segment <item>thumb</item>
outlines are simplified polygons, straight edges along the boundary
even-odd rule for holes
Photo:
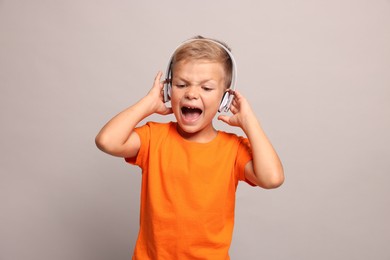
[[[228,124],[229,124],[230,118],[229,116],[223,115],[219,115],[218,118],[218,120],[222,121]]]
[[[173,112],[173,111],[171,107],[167,107],[166,112],[165,110],[165,115],[172,114]]]
[[[158,110],[160,111],[156,112],[162,115],[168,115],[173,113],[173,111],[171,107],[166,107],[164,103],[164,107]]]

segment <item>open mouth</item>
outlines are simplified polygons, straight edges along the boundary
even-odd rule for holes
[[[196,107],[191,107],[185,106],[181,108],[181,111],[184,118],[189,121],[193,121],[197,119],[201,115],[203,111],[200,109]]]

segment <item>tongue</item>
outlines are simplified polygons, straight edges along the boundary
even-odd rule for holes
[[[183,114],[186,119],[189,120],[194,120],[200,116],[201,112],[201,110],[199,109],[194,109],[184,108],[183,110]]]

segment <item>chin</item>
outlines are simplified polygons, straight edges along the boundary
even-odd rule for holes
[[[184,124],[179,121],[178,122],[178,129],[181,133],[182,132],[189,134],[194,134],[202,130],[202,128],[196,125],[192,125]]]

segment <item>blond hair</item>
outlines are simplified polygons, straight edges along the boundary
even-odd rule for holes
[[[229,54],[221,45],[223,45],[226,49],[230,51],[230,48],[224,43],[217,40],[207,38],[200,36],[196,36],[189,40],[183,44],[177,49],[173,55],[172,62],[172,71],[173,71],[175,64],[181,61],[207,60],[207,61],[220,63],[223,67],[226,74],[226,80],[225,78],[226,87],[229,87],[231,83],[232,77],[233,62]]]

